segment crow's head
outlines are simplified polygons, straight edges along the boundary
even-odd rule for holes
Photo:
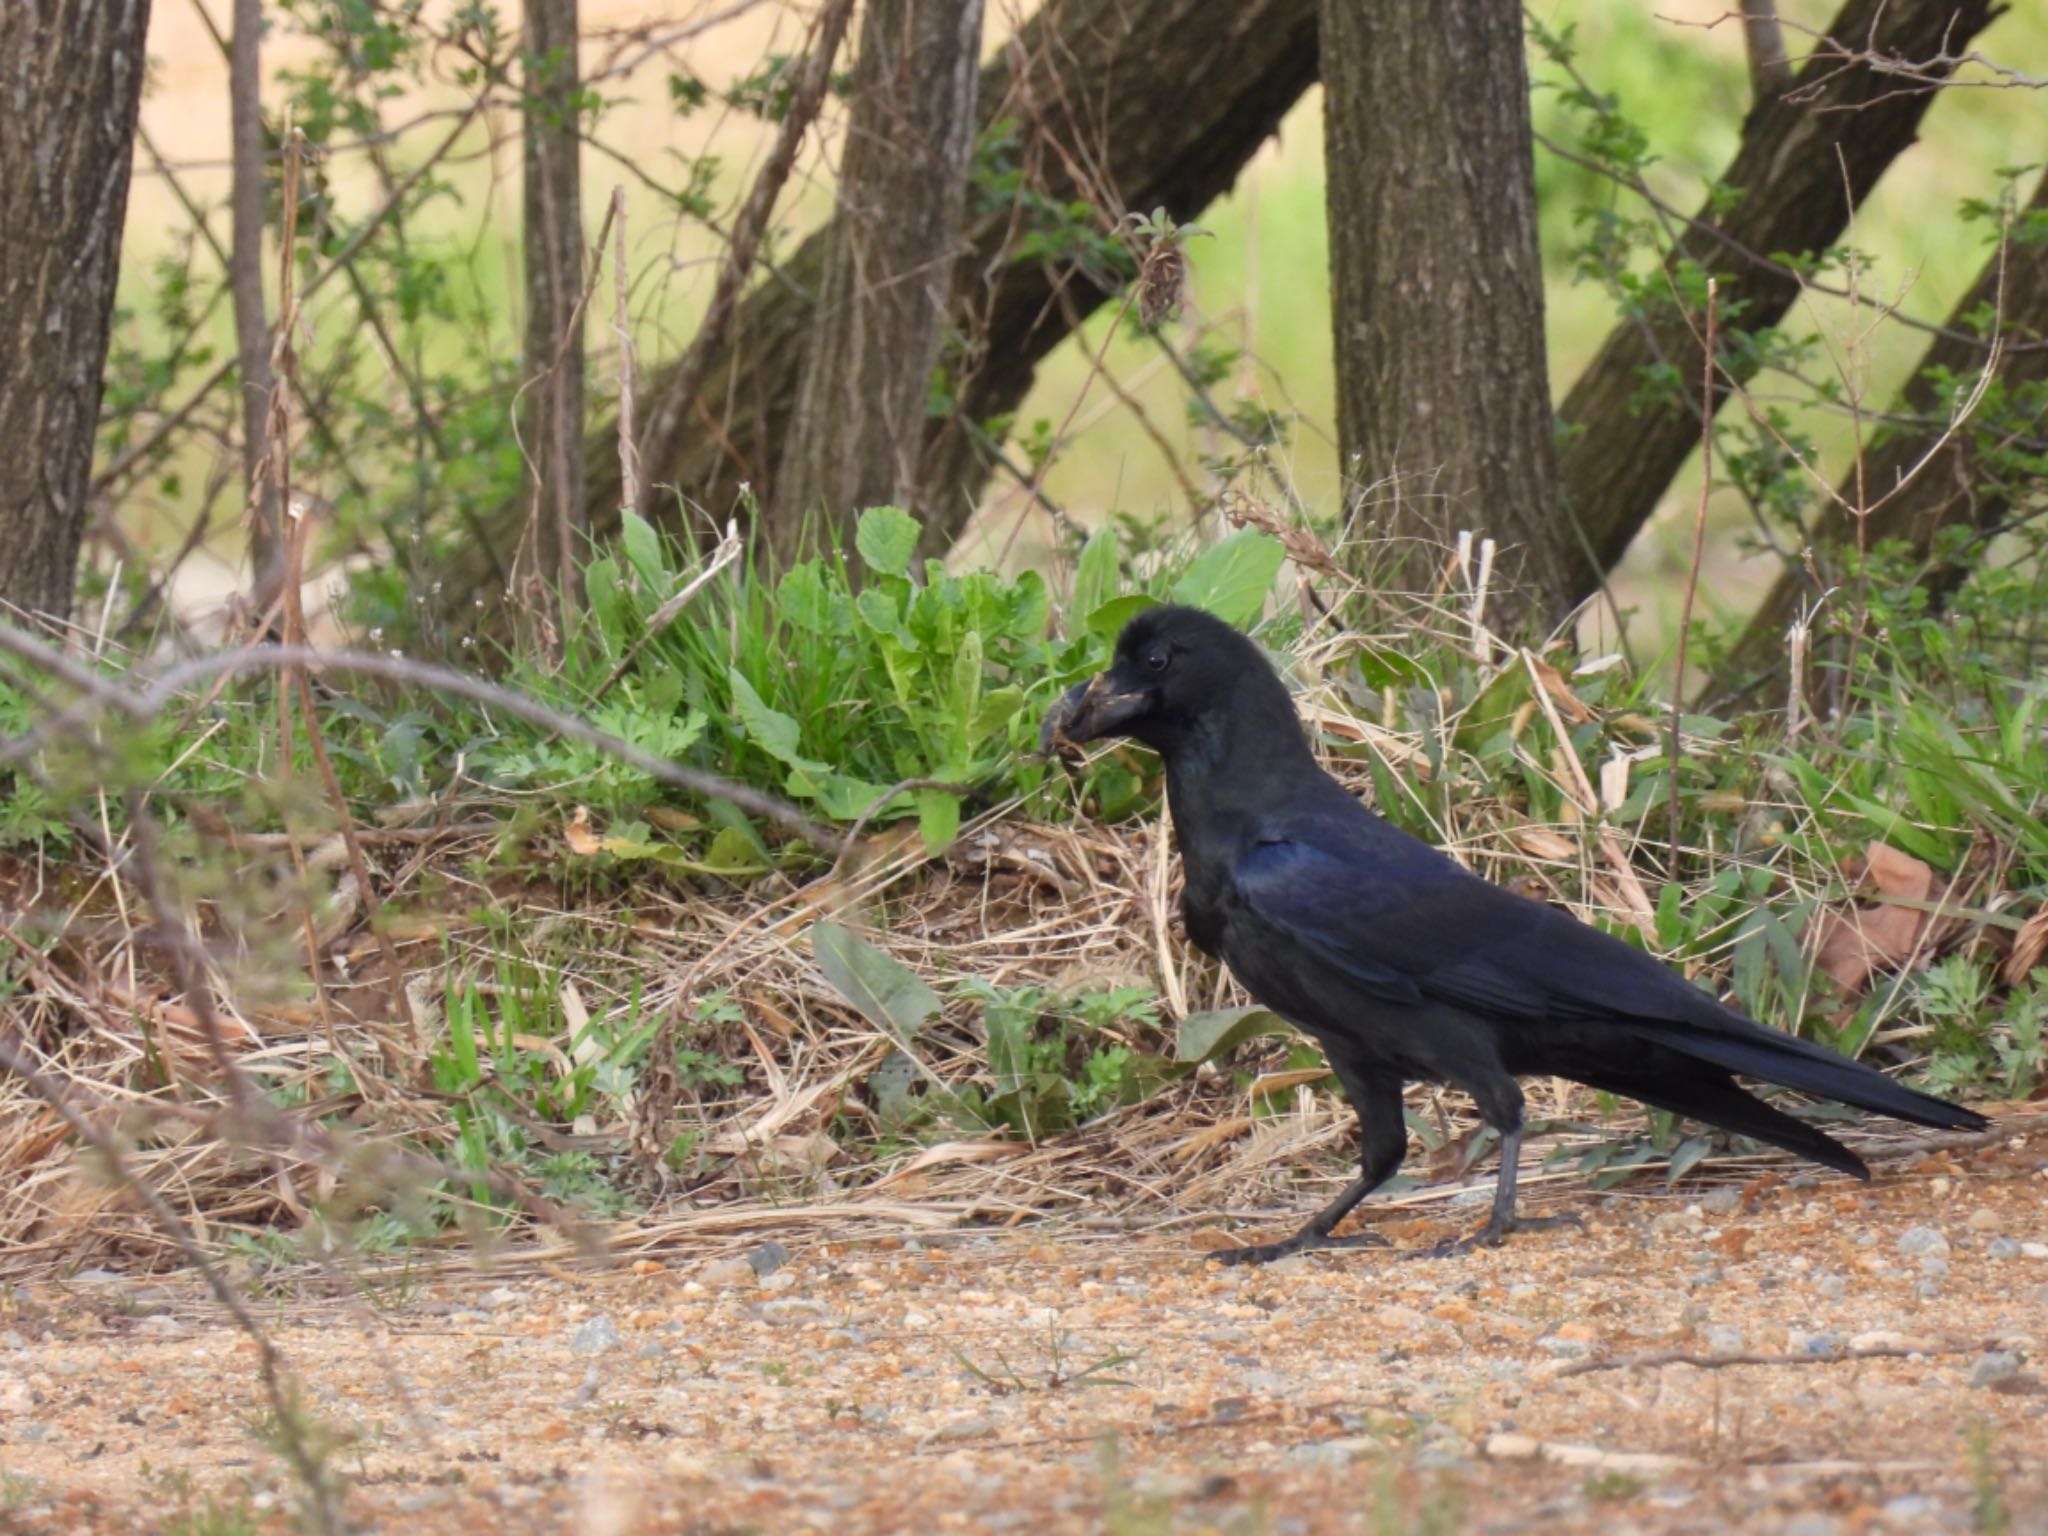
[[[1071,689],[1054,704],[1041,727],[1041,743],[1051,751],[1108,736],[1129,736],[1170,756],[1179,744],[1231,730],[1285,730],[1299,741],[1299,726],[1290,697],[1257,645],[1229,625],[1200,609],[1163,605],[1140,613],[1122,630],[1111,667],[1092,679]]]

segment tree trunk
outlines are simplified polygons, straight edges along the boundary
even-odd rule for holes
[[[148,0],[7,0],[0,8],[0,75],[7,83],[0,111],[0,185],[0,440],[8,457],[0,483],[0,603],[62,621],[70,612],[83,533],[144,65]]]
[[[1919,559],[1928,559],[1940,530],[1963,523],[1983,531],[1999,524],[2012,507],[2000,477],[1981,463],[1984,447],[2011,446],[2004,440],[2020,430],[2038,438],[2043,426],[2038,417],[1994,426],[1988,444],[1984,419],[1973,420],[1943,442],[1949,419],[1936,380],[1955,379],[1964,393],[1986,362],[1989,343],[1978,334],[1976,317],[1997,308],[2007,353],[1999,376],[2006,398],[2028,399],[2048,378],[2048,240],[2016,235],[2002,255],[1995,253],[1922,356],[1894,414],[1920,424],[1881,436],[1866,454],[1860,472],[1852,467],[1808,534],[1822,582],[1834,585],[1850,552],[1903,538]],[[1786,685],[1786,630],[1804,603],[1820,596],[1815,581],[1803,569],[1781,571],[1718,672],[1713,691],[1781,701]],[[2038,182],[2027,212],[2037,220],[2048,216],[2048,174]],[[1870,507],[1861,519],[1843,507]],[[1913,480],[1891,494],[1917,465]]]
[[[1719,278],[1721,328],[1730,367],[1739,367],[1742,339],[1778,323],[1798,293],[1798,281],[1767,258],[1818,253],[1833,244],[1886,167],[1911,144],[1936,87],[1835,57],[1808,60],[1789,90],[1759,102],[1746,122],[1740,149],[1722,180],[1742,196],[1720,217],[1704,208],[1677,243],[1665,268],[1696,264]],[[1618,325],[1568,394],[1560,414],[1568,430],[1560,465],[1566,508],[1577,528],[1560,527],[1558,541],[1573,574],[1568,593],[1576,602],[1598,590],[1603,574],[1620,559],[1700,439],[1699,384],[1703,370],[1696,319],[1669,305]],[[1828,32],[1842,47],[1915,62],[1960,54],[1994,14],[1993,0],[1848,0]],[[1677,381],[1642,400],[1644,376],[1654,367]]]
[[[267,153],[261,105],[262,0],[234,0],[229,58],[231,157],[229,277],[236,336],[241,406],[245,505],[248,516],[253,602],[258,613],[266,611],[279,594],[283,573],[282,520],[270,474],[267,446],[273,340],[265,301],[264,250],[267,198]]]
[[[854,106],[824,258],[824,277],[804,352],[794,413],[774,487],[776,554],[791,559],[802,531],[817,517],[844,530],[863,506],[892,501],[924,516],[919,478],[932,381],[959,243],[979,76],[983,0],[869,0],[855,79]]]
[[[978,118],[982,136],[998,121],[1014,124],[1014,161],[1028,183],[1052,206],[1084,197],[1102,207],[1105,227],[1128,209],[1166,208],[1176,219],[1188,219],[1222,193],[1316,77],[1315,0],[1249,0],[1223,8],[1204,0],[1052,0],[980,74]],[[973,427],[1014,409],[1031,386],[1038,362],[1069,332],[1062,291],[1076,317],[1090,313],[1114,291],[1115,279],[1093,275],[1072,261],[1014,256],[1015,243],[1038,228],[1016,200],[971,187],[963,253],[955,270],[950,328],[962,339],[951,365],[957,408],[946,421],[928,425],[921,503],[930,509],[926,548],[941,551],[967,519],[993,464]],[[641,481],[672,483],[722,519],[747,482],[768,505],[795,402],[832,231],[813,235],[741,304],[687,419],[693,428],[671,462],[641,464]],[[586,437],[586,508],[594,532],[615,531],[621,486],[613,429],[609,422]],[[447,584],[463,609],[482,582],[480,565]],[[671,366],[653,372],[642,397],[660,397]]]
[[[562,635],[575,604],[584,510],[584,337],[580,302],[583,244],[577,109],[579,25],[577,0],[525,0],[523,136],[523,244],[526,318],[524,346],[525,406],[521,428],[533,473],[528,540],[521,543],[522,559],[514,566],[554,591]]]
[[[1533,159],[1521,10],[1517,0],[1444,0],[1424,11],[1323,0],[1321,31],[1338,437],[1345,480],[1347,529],[1369,522],[1395,540],[1390,562],[1373,574],[1426,584],[1460,528],[1496,535],[1503,551],[1495,611],[1506,621],[1555,615],[1571,606],[1570,566],[1558,537],[1556,456],[1546,368],[1543,275],[1536,225]]]

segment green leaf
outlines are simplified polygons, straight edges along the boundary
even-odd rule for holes
[[[1707,1138],[1695,1136],[1687,1139],[1679,1144],[1670,1155],[1666,1182],[1668,1186],[1674,1185],[1695,1167],[1711,1150],[1711,1143]]]
[[[1111,599],[1089,613],[1086,623],[1087,631],[1113,642],[1131,618],[1157,604],[1157,600],[1145,594],[1133,594]]]
[[[961,803],[958,796],[939,790],[918,791],[917,800],[920,828],[927,854],[935,856],[951,844],[958,835],[961,818]]]
[[[779,614],[794,627],[817,634],[835,632],[839,629],[834,594],[829,591],[823,569],[817,561],[806,561],[790,568],[777,587],[776,607]]]
[[[1354,653],[1355,662],[1363,679],[1375,688],[1397,687],[1405,685],[1435,686],[1434,679],[1422,663],[1402,652],[1367,642],[1360,645]]]
[[[1261,1036],[1288,1033],[1292,1027],[1270,1010],[1256,1005],[1191,1014],[1180,1023],[1176,1041],[1176,1060],[1182,1063],[1198,1063],[1222,1055],[1244,1041]]]
[[[1505,667],[1486,683],[1460,720],[1453,733],[1454,744],[1462,751],[1477,754],[1497,735],[1509,728],[1518,712],[1534,696],[1528,668],[1517,661]]]
[[[1012,1004],[993,1003],[985,1010],[984,1023],[990,1072],[999,1094],[1014,1094],[1024,1087],[1030,1076],[1029,1049],[1033,1019],[1029,1012]]]
[[[923,1078],[918,1064],[900,1049],[893,1049],[867,1076],[867,1087],[883,1122],[892,1127],[905,1125],[916,1116],[920,1103],[910,1090]]]
[[[671,575],[659,533],[648,523],[628,509],[622,513],[620,541],[628,562],[641,581],[659,597],[666,597],[671,583]]]
[[[766,705],[750,681],[734,666],[728,670],[734,705],[749,738],[778,760],[794,768],[816,774],[828,773],[827,765],[803,757],[799,752],[800,726],[796,720]]]
[[[1118,542],[1114,528],[1105,527],[1093,533],[1084,546],[1076,566],[1070,610],[1075,614],[1091,615],[1116,595],[1118,568]]]
[[[867,1019],[906,1047],[914,1040],[920,1028],[941,1012],[941,1001],[929,987],[902,964],[838,924],[822,921],[813,924],[811,935],[815,956],[828,981]]]
[[[898,506],[885,505],[869,508],[861,513],[856,532],[856,546],[862,558],[871,569],[884,574],[906,575],[921,533],[917,520]]]
[[[752,873],[763,867],[757,857],[755,843],[737,828],[727,827],[718,831],[712,839],[702,861],[705,868],[714,872],[727,874]]]
[[[1177,581],[1172,590],[1175,601],[1203,608],[1236,627],[1245,627],[1259,616],[1284,557],[1284,547],[1273,537],[1253,529],[1241,529],[1204,552]]]
[[[819,764],[792,770],[786,782],[787,792],[814,801],[829,818],[841,821],[852,821],[867,813],[886,792],[888,787],[874,784],[856,777],[825,770]],[[893,820],[908,812],[909,804],[900,800],[890,802],[874,812],[879,820]]]
[[[628,628],[627,607],[620,590],[619,572],[616,563],[608,556],[593,560],[584,571],[586,599],[591,613],[595,616],[609,655],[621,654],[625,647]]]

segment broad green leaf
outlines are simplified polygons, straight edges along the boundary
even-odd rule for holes
[[[815,774],[828,772],[826,765],[803,757],[799,751],[800,727],[796,720],[768,706],[743,674],[735,667],[728,670],[734,706],[750,739],[786,765]]]
[[[672,581],[659,532],[629,509],[622,513],[620,541],[628,562],[641,581],[653,592],[657,600],[666,597]]]
[[[1273,537],[1253,529],[1240,529],[1203,553],[1172,588],[1175,601],[1204,608],[1234,626],[1245,627],[1259,616],[1284,557],[1284,547]]]
[[[818,561],[806,561],[791,568],[783,577],[777,588],[776,607],[780,616],[796,627],[812,633],[829,633],[837,631],[835,594],[829,593],[823,569]]]
[[[607,555],[592,561],[584,570],[586,601],[598,624],[609,654],[616,655],[624,651],[628,629],[626,606],[621,594],[617,564]]]
[[[920,828],[927,854],[935,856],[952,843],[958,834],[961,818],[961,804],[958,796],[940,790],[921,790],[917,795]]]
[[[852,821],[867,813],[887,791],[887,787],[825,769],[822,765],[810,764],[792,770],[784,785],[790,794],[812,800],[831,820]],[[909,812],[909,804],[893,800],[874,813],[879,819],[892,820]]]
[[[1028,1011],[1011,1004],[993,1003],[985,1010],[984,1023],[990,1072],[999,1094],[1012,1094],[1022,1089],[1029,1078],[1029,1046],[1034,1019]]]
[[[1114,528],[1105,527],[1096,531],[1086,542],[1077,563],[1070,610],[1077,615],[1090,615],[1116,595],[1118,568],[1118,542]]]
[[[867,1076],[867,1088],[886,1126],[902,1126],[916,1116],[920,1102],[910,1091],[923,1077],[916,1061],[899,1049],[893,1049]]]
[[[1666,1186],[1674,1185],[1695,1167],[1711,1150],[1711,1143],[1706,1137],[1691,1137],[1680,1143],[1670,1155]]]
[[[744,833],[733,827],[727,827],[718,831],[712,839],[703,859],[706,868],[715,872],[727,874],[751,873],[763,868],[758,859],[754,845]]]
[[[906,575],[920,536],[920,526],[912,516],[899,507],[886,505],[868,508],[861,513],[856,530],[856,546],[862,558],[871,569],[889,575]]]
[[[1460,750],[1477,754],[1496,735],[1510,728],[1516,715],[1533,696],[1531,679],[1527,667],[1517,660],[1501,670],[1485,685],[1461,718],[1453,734],[1453,742]]]
[[[1362,678],[1374,688],[1396,687],[1410,684],[1434,687],[1434,679],[1420,662],[1400,651],[1365,643],[1352,652]]]
[[[931,989],[903,965],[839,924],[821,921],[814,924],[811,931],[814,953],[828,981],[870,1022],[907,1047],[920,1029],[941,1011],[941,1001]]]
[[[1086,628],[1092,633],[1113,642],[1127,623],[1139,613],[1157,604],[1156,599],[1144,594],[1133,594],[1111,599],[1089,613],[1086,622]]]
[[[1291,1028],[1281,1017],[1266,1008],[1255,1006],[1192,1013],[1181,1022],[1176,1037],[1176,1060],[1183,1063],[1199,1063],[1227,1052],[1243,1041],[1265,1035],[1289,1033]]]

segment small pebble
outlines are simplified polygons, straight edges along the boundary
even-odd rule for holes
[[[1943,1293],[1942,1283],[1938,1279],[1930,1278],[1925,1278],[1916,1283],[1915,1292],[1920,1299],[1927,1300],[1938,1299]]]
[[[761,1244],[747,1254],[746,1261],[758,1276],[766,1276],[781,1268],[790,1261],[790,1251],[778,1241],[770,1240]]]
[[[1715,1354],[1733,1354],[1742,1352],[1744,1348],[1744,1337],[1739,1329],[1729,1325],[1714,1325],[1704,1330],[1703,1336],[1709,1351]]]
[[[1967,1227],[1974,1232],[1985,1233],[1997,1230],[2000,1224],[2000,1219],[1997,1213],[1987,1208],[1978,1208],[1970,1213],[1966,1220]]]
[[[794,1288],[797,1283],[797,1277],[793,1272],[786,1270],[779,1270],[774,1272],[761,1275],[758,1281],[759,1288],[768,1291],[782,1291]]]
[[[2021,1242],[2021,1256],[2031,1259],[2048,1259],[2048,1243],[2032,1242]]]
[[[1950,1250],[1948,1241],[1939,1230],[1930,1226],[1921,1225],[1909,1228],[1900,1235],[1895,1244],[1896,1252],[1903,1256],[1912,1257],[1933,1255],[1945,1257]]]
[[[776,1326],[792,1326],[816,1320],[826,1315],[827,1309],[823,1303],[807,1298],[784,1297],[764,1303],[759,1310],[763,1319]]]
[[[1821,1277],[1816,1283],[1816,1291],[1826,1299],[1840,1299],[1847,1294],[1849,1287],[1847,1277],[1832,1274]]]
[[[2015,1353],[2007,1351],[1994,1351],[1981,1356],[1974,1365],[1969,1376],[1969,1385],[1974,1388],[1988,1387],[2017,1375],[2020,1369],[2020,1359]]]
[[[595,1356],[618,1348],[622,1342],[619,1332],[608,1316],[599,1313],[581,1324],[572,1337],[569,1346],[571,1353],[580,1356]]]
[[[2015,1259],[2022,1256],[2022,1245],[2016,1240],[2004,1237],[1992,1239],[1987,1246],[1986,1252],[1988,1257],[1995,1260]]]
[[[729,1257],[712,1262],[701,1272],[700,1279],[707,1288],[720,1288],[754,1282],[757,1277],[756,1272],[745,1258]]]
[[[1949,1272],[1950,1267],[1947,1259],[1930,1253],[1920,1260],[1920,1268],[1923,1275],[1933,1278],[1945,1277]]]
[[[1940,1511],[1940,1504],[1932,1497],[1915,1494],[1892,1498],[1883,1505],[1881,1512],[1885,1520],[1918,1529],[1930,1528]]]

